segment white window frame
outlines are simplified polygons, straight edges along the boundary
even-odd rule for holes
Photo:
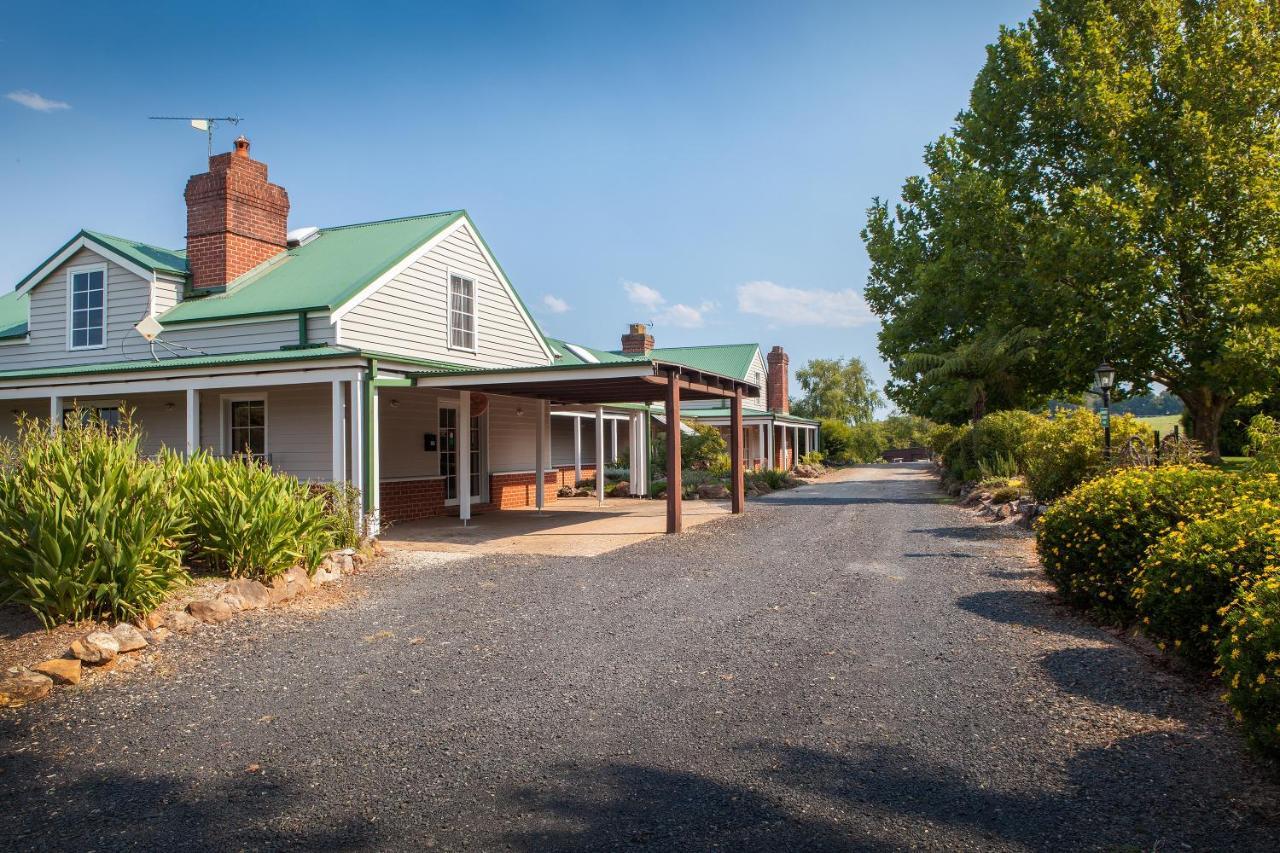
[[[447,349],[473,353],[477,352],[478,342],[478,303],[479,283],[477,277],[451,268],[446,268],[446,309]],[[470,282],[472,291],[471,297],[472,303],[471,317],[472,321],[472,345],[469,347],[454,345],[454,323],[452,303],[453,299],[453,281],[455,277]]]
[[[63,398],[62,403],[64,423],[66,415],[72,412],[78,406],[82,411],[97,412],[114,409],[118,412],[119,417],[123,420],[126,408],[124,400],[120,398],[110,399],[97,399]]]
[[[107,345],[109,278],[109,265],[104,263],[96,263],[68,267],[66,285],[66,343],[68,351],[85,351],[105,349]],[[102,291],[103,295],[102,316],[102,340],[101,344],[77,346],[73,345],[73,333],[72,322],[74,311],[74,280],[76,275],[90,274],[94,272],[101,272],[103,279]]]
[[[270,416],[268,394],[264,392],[249,394],[225,394],[220,396],[219,415],[220,420],[219,429],[219,455],[226,457],[237,451],[230,450],[232,425],[230,417],[232,404],[238,402],[262,402],[264,410],[264,421],[263,460],[264,464],[271,456],[270,435]]]

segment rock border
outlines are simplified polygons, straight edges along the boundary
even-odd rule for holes
[[[49,696],[55,685],[77,686],[87,670],[103,672],[134,667],[138,659],[125,656],[168,640],[173,634],[187,632],[203,625],[216,625],[232,619],[236,613],[283,605],[318,588],[339,581],[343,575],[361,572],[376,557],[386,553],[375,541],[364,550],[346,548],[330,552],[310,575],[300,564],[292,567],[266,584],[250,578],[233,579],[225,584],[214,597],[191,601],[184,609],[151,612],[131,623],[119,622],[109,630],[93,630],[73,641],[63,656],[31,665],[12,667],[0,674],[0,708],[19,708]]]

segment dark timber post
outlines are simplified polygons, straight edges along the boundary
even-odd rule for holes
[[[730,432],[732,484],[731,509],[734,514],[741,514],[744,510],[743,435],[743,427],[742,410],[743,398],[742,393],[739,389],[734,395],[731,406]]]
[[[680,425],[680,396],[678,371],[667,372],[668,381],[666,402],[667,458],[667,523],[666,530],[668,534],[681,532],[682,528],[681,436]]]

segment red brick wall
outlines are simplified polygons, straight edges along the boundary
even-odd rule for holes
[[[536,506],[536,474],[532,472],[495,474],[490,476],[490,502],[496,509],[505,509],[530,506]],[[559,486],[559,474],[555,471],[545,471],[544,476],[544,502],[551,502],[557,499],[556,491]]]
[[[561,486],[568,486],[576,488],[577,482],[575,475],[575,468],[572,464],[567,466],[558,466],[556,470],[559,475],[557,482],[557,488]],[[582,480],[594,479],[595,475],[595,469],[594,465],[583,465],[582,470]]]
[[[774,346],[767,355],[766,402],[767,408],[771,411],[789,412],[788,370],[789,366],[789,358],[781,346]]]
[[[424,518],[445,514],[444,493],[445,482],[442,478],[425,480],[383,481],[380,485],[380,511],[381,519],[385,524]]]
[[[248,141],[240,138],[235,151],[209,157],[209,172],[192,176],[186,185],[188,258],[193,288],[223,285],[285,250],[289,201],[287,192],[281,187],[268,182],[266,164],[250,159]]]

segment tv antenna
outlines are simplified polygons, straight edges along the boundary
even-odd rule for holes
[[[236,125],[243,119],[237,116],[211,117],[151,116],[148,120],[172,120],[189,122],[192,128],[202,131],[207,134],[209,156],[212,156],[212,144],[215,125],[220,122]]]

